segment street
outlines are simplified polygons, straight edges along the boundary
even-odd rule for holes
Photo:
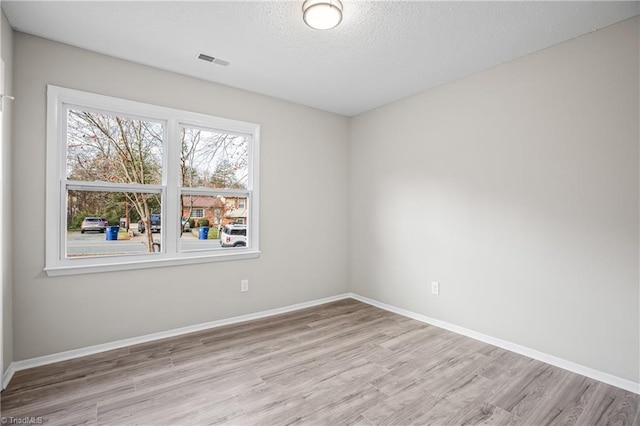
[[[71,231],[67,233],[67,257],[118,255],[143,254],[147,252],[146,239],[146,235],[134,232],[134,237],[128,240],[106,240],[106,234],[98,232],[87,232],[83,234],[78,231]],[[208,249],[221,249],[219,239],[200,240],[190,232],[182,234],[180,242],[180,247],[181,251],[186,251]],[[157,233],[152,235],[155,241],[161,242],[161,233]]]

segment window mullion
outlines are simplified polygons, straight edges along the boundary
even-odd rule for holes
[[[248,199],[248,224],[249,228],[248,237],[252,247],[258,250],[259,246],[259,196],[260,192],[259,187],[259,178],[260,174],[259,169],[260,147],[259,141],[260,135],[260,129],[256,127],[252,132],[251,143],[249,146],[249,176],[247,188],[251,190]]]
[[[163,223],[162,228],[164,251],[165,253],[174,254],[178,252],[178,248],[180,235],[180,217],[178,216],[179,196],[179,171],[181,147],[178,123],[174,118],[167,121],[167,126],[164,144],[165,159],[163,182],[165,189],[163,209]]]
[[[64,185],[63,189],[76,190],[101,190],[115,192],[133,192],[156,193],[162,193],[164,187],[160,185],[150,185],[127,183],[92,182],[83,181],[63,180]]]
[[[218,195],[229,196],[244,197],[248,197],[251,191],[242,189],[238,190],[232,189],[224,189],[210,188],[200,187],[196,188],[184,187],[180,187],[179,192],[183,194],[188,194],[206,196],[213,196]]]

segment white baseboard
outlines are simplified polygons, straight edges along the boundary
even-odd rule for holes
[[[2,381],[1,386],[2,384],[2,390],[4,390],[8,385],[15,372],[15,364],[13,361],[8,367],[6,371],[3,372],[2,377]]]
[[[347,296],[379,308],[435,326],[446,330],[472,338],[540,361],[602,382],[640,395],[640,383],[638,383],[625,379],[548,354],[523,346],[446,322],[432,318],[400,308],[380,302],[376,300],[351,293]]]
[[[8,385],[15,372],[22,370],[67,360],[121,348],[129,346],[158,340],[214,328],[267,317],[299,310],[343,299],[350,298],[349,294],[343,294],[287,306],[229,318],[179,328],[161,332],[121,340],[53,354],[19,361],[12,362],[2,377],[2,389],[4,390]]]
[[[2,389],[6,388],[15,372],[26,369],[116,349],[137,344],[149,342],[190,333],[267,317],[303,309],[347,298],[351,298],[388,311],[496,346],[605,383],[640,395],[640,384],[551,355],[523,346],[452,324],[352,293],[347,293],[334,296],[273,309],[175,329],[117,341],[24,360],[12,362],[2,376]]]

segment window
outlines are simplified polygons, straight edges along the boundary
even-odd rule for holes
[[[246,199],[242,198],[241,198],[239,199],[238,200],[238,209],[245,209],[246,207]]]
[[[49,85],[47,111],[46,271],[50,275],[57,275],[127,269],[252,257],[258,257],[258,191],[259,125],[247,123],[62,88]],[[246,223],[246,237],[242,243],[230,246],[221,241],[219,233],[225,223]],[[229,206],[229,200],[243,200],[243,213]]]

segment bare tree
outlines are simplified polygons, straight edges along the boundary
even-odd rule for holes
[[[67,168],[67,178],[71,180],[90,181],[99,181],[119,183],[160,184],[162,175],[162,125],[155,122],[85,111],[69,110],[68,125]],[[126,201],[135,209],[139,216],[149,224],[152,212],[150,206],[157,203],[157,194],[133,192],[125,192]],[[148,251],[153,251],[153,239],[150,231],[146,233],[146,243]]]
[[[79,181],[98,181],[118,183],[130,183],[158,185],[162,182],[162,162],[163,128],[161,123],[103,113],[70,109],[68,115],[67,179]],[[248,169],[248,142],[245,136],[187,127],[181,131],[182,148],[180,170],[182,188],[214,188],[243,189],[247,187]],[[153,239],[150,231],[151,215],[160,204],[159,194],[130,191],[126,192],[100,192],[102,198],[107,194],[112,200],[96,200],[98,192],[84,191],[85,197],[76,197],[73,209],[79,209],[78,200],[82,199],[88,203],[83,210],[97,210],[108,204],[114,205],[118,201],[124,206],[130,205],[141,219],[147,222],[146,244],[149,251],[153,251]],[[190,217],[193,206],[193,197],[186,191],[181,198],[181,214],[187,209]]]
[[[181,186],[188,188],[206,187],[210,188],[246,189],[248,176],[248,143],[245,136],[222,133],[215,131],[184,127],[181,133],[182,150],[181,155]],[[187,193],[181,196],[181,212],[188,211],[190,216],[194,206],[194,200],[202,197],[193,197]]]
[[[183,128],[181,136],[182,147],[181,160],[181,183],[183,187],[235,188],[246,188],[248,175],[248,144],[245,136],[228,134],[192,128]],[[215,179],[223,172],[226,179]],[[230,182],[234,186],[229,186]]]

